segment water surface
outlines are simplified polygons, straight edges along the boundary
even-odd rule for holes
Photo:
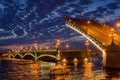
[[[71,70],[70,74],[50,76],[49,74],[50,70],[55,64],[56,63],[49,63],[38,61],[25,60],[15,59],[11,59],[5,58],[0,60],[0,80],[59,80],[57,79],[62,80],[120,80],[120,71],[118,70],[106,70],[102,68],[101,61],[102,63],[101,59],[98,60],[93,62],[93,66],[91,70],[92,74],[88,76],[85,76],[86,72],[85,74],[85,68],[82,67],[82,65],[78,65],[77,67],[74,67],[74,65],[69,65],[69,69]]]

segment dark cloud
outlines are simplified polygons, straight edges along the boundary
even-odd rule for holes
[[[84,5],[89,5],[91,2],[91,0],[81,0],[81,4]]]
[[[82,18],[86,18],[95,19],[95,18],[100,19],[106,17],[106,15],[114,15],[117,13],[113,10],[116,10],[120,8],[118,2],[113,1],[101,0],[59,0],[17,0],[0,0],[0,12],[1,10],[0,17],[0,43],[1,47],[2,45],[21,44],[29,44],[34,43],[34,41],[41,43],[43,43],[47,41],[50,42],[54,39],[60,38],[61,39],[69,39],[72,37],[80,35],[78,34],[74,31],[68,28],[66,28],[65,23],[65,21],[63,17],[64,16],[66,15],[70,17],[78,18],[80,17],[80,13],[82,13]],[[79,41],[75,43],[79,43],[81,41]],[[98,3],[101,2],[101,4]]]
[[[112,10],[114,10],[120,8],[119,3],[115,2],[117,3],[111,3],[107,5],[108,8]]]

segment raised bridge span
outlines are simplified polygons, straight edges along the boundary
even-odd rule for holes
[[[88,20],[73,18],[65,17],[66,21],[66,26],[76,31],[82,35],[86,38],[92,43],[101,51],[102,51],[103,55],[102,53],[103,57],[103,66],[109,68],[120,68],[120,33],[119,33],[109,26],[107,26],[96,21],[92,20]]]
[[[120,33],[117,33],[114,29],[110,27],[105,25],[93,20],[85,20],[81,19],[71,18],[66,17],[65,20],[66,18],[66,26],[67,26],[76,31],[85,37],[99,49],[102,51],[102,48],[106,46],[109,46],[111,44],[112,40],[112,39],[111,37],[115,37],[114,38],[114,42],[116,45],[120,45]],[[115,34],[115,35],[112,34],[116,33]],[[110,34],[111,36],[110,38]]]

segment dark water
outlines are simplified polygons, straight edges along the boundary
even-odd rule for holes
[[[50,69],[56,64],[52,63],[40,62],[41,61],[33,62],[35,61],[26,60],[10,59],[1,59],[0,62],[0,80],[120,80],[120,71],[118,70],[107,70],[103,69],[101,63],[101,59],[98,60],[93,62],[92,72],[90,76],[85,76],[85,69],[82,68],[80,64],[78,67],[71,66],[73,65],[69,66],[69,67],[71,70],[70,74],[60,75],[50,76],[49,73]]]

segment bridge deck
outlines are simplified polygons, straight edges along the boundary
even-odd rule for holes
[[[100,42],[104,45],[107,46],[111,44],[112,40],[112,38],[108,35],[110,34],[114,34],[115,33],[116,34],[114,38],[114,40],[115,44],[120,45],[120,33],[118,33],[114,31],[110,30],[113,28],[104,25],[104,24],[99,23],[96,21],[92,20],[85,20],[70,18],[66,18],[67,22],[71,23],[73,25],[84,32],[85,33],[91,36],[93,37],[91,38],[93,38]],[[89,21],[89,23],[87,22]]]

